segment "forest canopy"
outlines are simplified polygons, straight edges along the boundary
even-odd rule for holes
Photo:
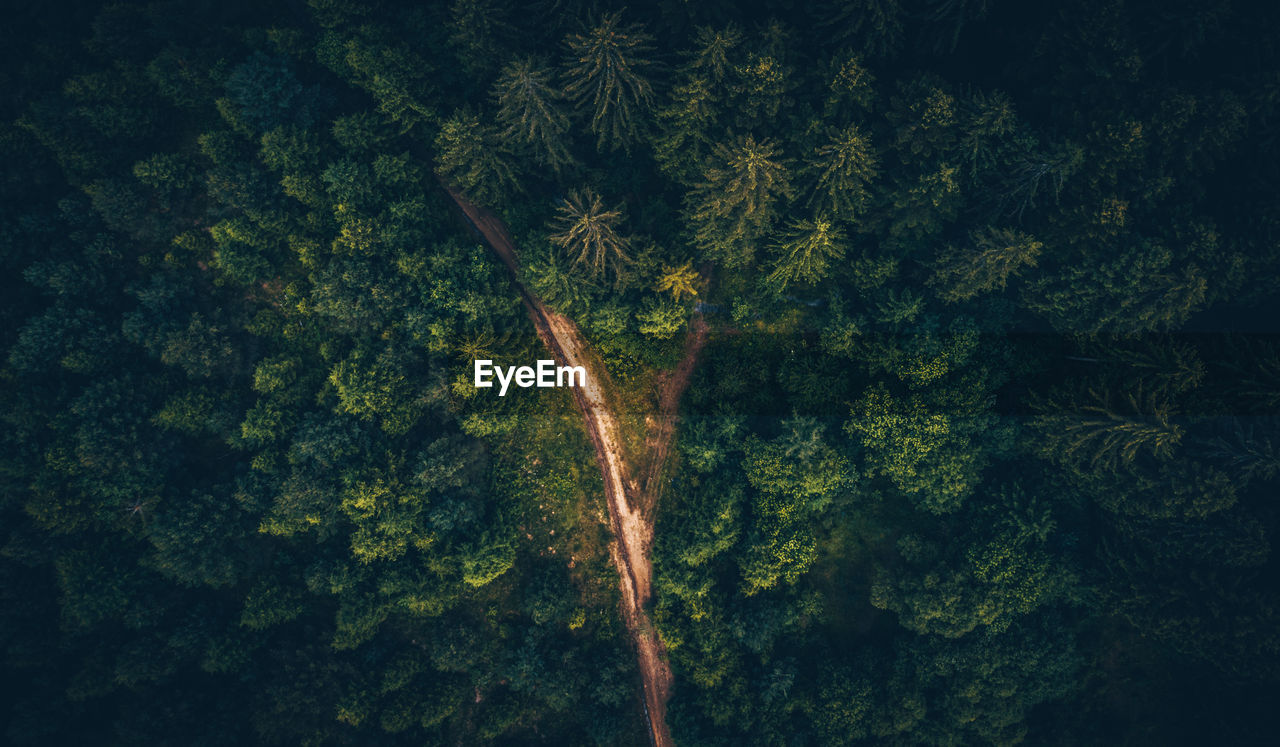
[[[855,0],[851,1],[379,0],[52,2],[9,8],[1,25],[0,410],[0,726],[5,744],[649,744],[635,649],[623,618],[601,474],[570,391],[474,388],[473,361],[520,367],[550,357],[524,307],[532,295],[579,328],[620,403],[620,420],[641,434],[690,338],[707,335],[681,406],[654,513],[652,622],[672,673],[666,720],[677,745],[1266,743],[1280,726],[1280,568],[1270,540],[1280,529],[1280,137],[1280,6],[1225,0]],[[446,191],[499,215],[518,244],[514,277]]]

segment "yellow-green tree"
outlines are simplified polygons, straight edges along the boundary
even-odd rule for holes
[[[700,277],[697,271],[693,269],[689,261],[677,267],[666,267],[653,288],[660,293],[669,293],[676,302],[687,296],[691,298],[698,296],[696,285]]]
[[[768,284],[781,293],[795,283],[817,283],[826,276],[830,262],[844,257],[846,240],[843,231],[826,216],[813,219],[804,219],[793,222],[779,243],[775,268],[767,277]]]
[[[731,145],[717,145],[703,180],[688,197],[688,217],[693,226],[696,241],[709,255],[731,267],[751,265],[757,244],[769,231],[778,213],[781,201],[793,195],[788,169],[778,146],[768,139],[758,141],[751,134],[738,137]]]
[[[553,226],[554,233],[549,237],[552,243],[562,248],[576,267],[586,270],[595,280],[610,272],[615,274],[626,264],[630,262],[628,240],[617,232],[622,220],[621,209],[604,209],[601,197],[589,188],[581,191],[573,190],[558,209]]]

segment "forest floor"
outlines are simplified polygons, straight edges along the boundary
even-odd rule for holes
[[[677,367],[659,378],[657,414],[646,418],[644,480],[638,485],[627,477],[634,474],[625,458],[607,372],[572,320],[544,306],[539,299],[519,283],[517,251],[504,223],[490,211],[469,202],[458,191],[445,184],[450,196],[511,272],[540,338],[562,365],[581,366],[588,372],[586,386],[572,389],[602,473],[610,522],[615,540],[610,553],[619,575],[624,623],[636,649],[650,734],[654,746],[666,747],[672,744],[664,714],[672,680],[664,646],[649,618],[647,606],[652,597],[650,552],[653,544],[655,510],[663,482],[663,471],[674,435],[680,399],[688,384],[699,354],[707,339],[707,327],[700,313],[694,315],[681,360]]]

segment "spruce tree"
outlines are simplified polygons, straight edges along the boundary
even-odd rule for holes
[[[845,236],[841,229],[825,216],[812,219],[806,219],[793,222],[779,244],[779,253],[775,268],[767,277],[768,284],[780,293],[790,286],[797,283],[817,283],[827,275],[829,262],[843,258],[845,251]]]
[[[605,210],[600,196],[589,188],[581,191],[572,191],[558,210],[553,226],[555,232],[549,237],[552,243],[562,248],[576,267],[583,269],[594,279],[599,279],[609,271],[615,273],[630,261],[628,240],[617,232],[623,216],[619,209]]]
[[[854,221],[863,214],[869,200],[867,185],[877,176],[879,160],[868,135],[856,125],[850,125],[842,130],[832,130],[826,143],[818,148],[807,164],[807,169],[813,180],[813,190],[809,201],[816,211],[826,213],[843,221]]]
[[[1019,230],[988,228],[971,234],[973,248],[966,250],[948,249],[939,260],[929,284],[939,287],[939,296],[949,303],[966,300],[985,292],[1006,286],[1008,278],[1017,274],[1025,267],[1034,267],[1043,247],[1042,243]]]
[[[510,154],[505,148],[492,127],[482,125],[474,113],[459,111],[443,123],[435,141],[438,169],[442,176],[472,199],[489,206],[501,204],[507,195],[519,188]]]
[[[622,24],[620,11],[604,17],[601,22],[585,34],[574,34],[565,39],[571,53],[566,76],[568,81],[565,91],[580,113],[588,117],[590,130],[597,135],[597,148],[602,151],[629,148],[639,137],[642,117],[654,106],[652,85],[645,72],[653,64],[647,57],[652,39],[639,24]]]
[[[779,203],[793,194],[788,170],[778,147],[770,140],[757,141],[752,135],[738,137],[731,145],[717,145],[703,181],[690,193],[688,216],[694,228],[696,242],[707,249],[709,255],[731,267],[748,265],[752,262],[756,246],[768,232],[779,210]]]
[[[498,105],[497,118],[504,128],[501,134],[503,139],[515,142],[532,150],[536,159],[558,173],[574,164],[575,160],[568,149],[569,121],[561,106],[563,95],[553,84],[553,72],[531,59],[516,60],[504,67],[494,87],[493,96]]]

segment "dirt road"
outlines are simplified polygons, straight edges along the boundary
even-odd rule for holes
[[[684,392],[687,388],[699,356],[708,339],[708,328],[701,313],[695,313],[691,321],[691,329],[686,338],[682,357],[676,368],[664,376],[659,385],[657,396],[659,410],[655,421],[649,424],[646,440],[646,455],[644,469],[644,478],[641,484],[642,510],[648,513],[657,507],[664,482],[662,474],[675,433],[680,401]]]
[[[653,540],[653,505],[662,468],[674,431],[679,398],[689,379],[696,356],[706,338],[705,326],[698,316],[686,347],[686,357],[661,387],[659,420],[651,430],[643,497],[627,492],[628,469],[622,455],[618,424],[608,400],[607,374],[589,354],[584,338],[571,320],[545,307],[540,300],[518,282],[516,249],[503,222],[490,212],[467,201],[459,192],[445,184],[445,189],[511,272],[540,338],[562,365],[581,366],[588,372],[586,386],[572,389],[602,473],[610,521],[615,540],[611,547],[611,557],[619,572],[624,622],[635,647],[643,686],[645,710],[652,742],[659,747],[673,745],[664,715],[672,679],[664,648],[649,619],[646,606],[650,600],[652,574],[649,554]]]

